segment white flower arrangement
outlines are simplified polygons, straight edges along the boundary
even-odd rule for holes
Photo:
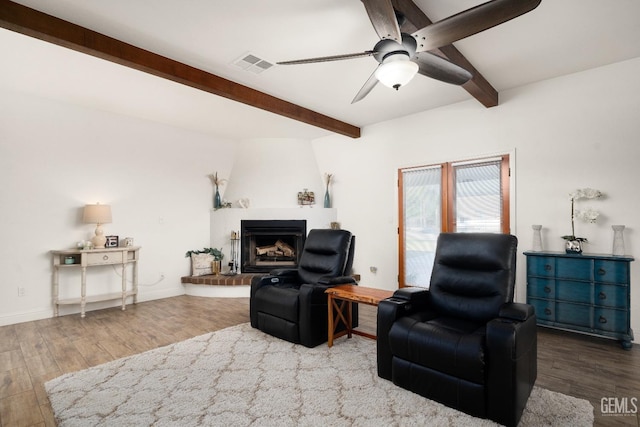
[[[575,210],[575,201],[583,199],[597,199],[602,197],[603,193],[598,190],[590,188],[585,188],[581,189],[578,189],[568,195],[571,203],[571,224],[572,234],[563,236],[562,238],[569,241],[574,241],[587,242],[587,238],[577,237],[575,235],[575,217],[591,223],[595,223],[600,214],[596,210],[589,208],[582,210]]]
[[[590,223],[595,223],[600,214],[599,213],[599,212],[594,210],[590,208],[589,208],[585,210],[576,210],[575,212],[575,216],[580,219],[586,221]]]
[[[569,194],[571,201],[583,199],[593,199],[602,197],[602,192],[598,190],[590,188],[585,188],[583,189],[578,189],[573,192]]]

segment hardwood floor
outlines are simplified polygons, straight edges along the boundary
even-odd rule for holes
[[[117,308],[88,312],[85,319],[73,315],[0,327],[0,426],[55,426],[55,421],[43,385],[47,381],[60,375],[183,340],[198,335],[248,321],[248,298],[227,299],[181,296],[127,306],[124,312]],[[613,341],[539,328],[538,386],[589,400],[593,405],[597,426],[623,425],[640,427],[639,416],[603,416],[601,412],[601,398],[640,399],[640,346],[635,345],[631,351],[624,351]],[[375,333],[375,307],[360,305],[360,329]]]

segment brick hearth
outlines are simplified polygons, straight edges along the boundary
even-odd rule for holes
[[[265,274],[238,274],[230,276],[220,275],[189,276],[181,277],[181,283],[186,284],[186,283],[200,285],[225,286],[235,286],[250,285],[253,279],[265,276]]]

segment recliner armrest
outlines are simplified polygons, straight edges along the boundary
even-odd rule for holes
[[[487,369],[488,375],[487,380],[488,417],[504,425],[516,425],[524,408],[529,395],[537,377],[537,331],[536,318],[533,307],[519,303],[507,303],[500,312],[500,316],[488,322],[486,332]]]
[[[275,269],[270,271],[269,275],[261,277],[254,284],[252,281],[252,288],[258,289],[264,286],[279,284],[299,284],[299,279],[298,270],[290,268],[283,268],[281,269]]]
[[[298,270],[296,269],[287,269],[283,268],[281,269],[275,269],[269,272],[269,276],[284,277],[298,277]]]
[[[339,277],[322,277],[318,280],[318,284],[333,286],[345,284],[357,284],[356,280],[350,276],[341,276]]]
[[[499,313],[499,317],[519,321],[524,321],[534,315],[535,311],[533,306],[528,304],[518,303],[505,303],[501,308]]]
[[[427,303],[429,296],[429,290],[425,288],[417,287],[404,287],[406,288],[401,288],[395,291],[392,298],[410,302],[410,303],[420,305]]]
[[[409,296],[414,292],[408,292],[400,292],[398,299],[395,294],[391,297],[380,301],[377,310],[377,340],[376,344],[377,352],[377,366],[378,376],[388,380],[392,380],[392,355],[389,343],[389,333],[394,321],[411,313],[412,304],[409,300]],[[395,292],[408,290],[404,288]]]

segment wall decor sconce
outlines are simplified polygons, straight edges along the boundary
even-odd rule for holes
[[[85,205],[83,213],[83,223],[96,224],[95,235],[92,239],[94,249],[95,248],[105,248],[106,238],[101,224],[112,223],[112,214],[110,205],[102,205],[97,203],[95,204],[91,204]]]

